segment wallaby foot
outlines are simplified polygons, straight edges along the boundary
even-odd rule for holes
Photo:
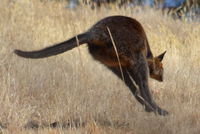
[[[155,105],[153,108],[151,104],[151,106],[147,106],[146,104],[145,109],[145,111],[148,112],[155,112],[155,114],[158,114],[164,116],[169,114],[169,112]]]

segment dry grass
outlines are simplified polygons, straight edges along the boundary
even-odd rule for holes
[[[31,134],[35,133],[48,134],[58,134],[62,133],[77,134],[112,134],[200,134],[200,88],[200,46],[200,23],[174,21],[169,18],[163,17],[160,12],[151,10],[141,11],[141,9],[134,9],[120,10],[115,8],[93,11],[88,8],[80,8],[75,11],[71,11],[64,8],[65,3],[60,3],[52,2],[42,3],[38,1],[24,0],[17,0],[14,4],[8,0],[0,1],[0,86],[0,125],[7,128],[0,129],[1,133]],[[146,31],[153,52],[156,56],[165,50],[168,50],[164,60],[165,74],[165,78],[163,84],[150,79],[150,84],[155,101],[170,112],[170,115],[165,117],[156,116],[152,113],[146,113],[139,103],[138,104],[126,86],[115,76],[102,65],[91,58],[84,45],[78,48],[58,56],[37,60],[29,60],[18,57],[12,53],[15,48],[26,50],[38,49],[67,39],[77,34],[86,30],[97,21],[103,17],[117,14],[124,15],[133,17],[139,20],[143,25]],[[30,127],[33,121],[41,127],[37,129],[24,128],[24,126]],[[57,121],[61,123],[57,128],[51,128],[47,125]]]

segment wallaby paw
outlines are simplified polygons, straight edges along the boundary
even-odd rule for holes
[[[145,111],[148,112],[154,112],[159,115],[164,116],[168,115],[169,113],[169,112],[160,108],[159,107],[155,108],[149,106],[145,106]]]
[[[160,108],[158,109],[157,109],[156,113],[162,116],[165,116],[169,114],[169,112]]]

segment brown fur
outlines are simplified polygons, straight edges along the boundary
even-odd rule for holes
[[[165,115],[169,113],[168,112],[160,108],[153,100],[150,93],[148,83],[148,75],[157,80],[162,81],[163,71],[162,64],[161,62],[163,58],[165,53],[164,53],[157,57],[153,57],[153,55],[150,49],[146,35],[144,30],[140,23],[135,19],[123,16],[111,16],[101,20],[91,27],[88,31],[76,36],[79,40],[79,44],[87,43],[89,51],[92,56],[110,69],[114,73],[120,78],[122,79],[121,70],[120,72],[119,64],[110,35],[108,29],[110,30],[113,40],[118,52],[119,58],[121,65],[125,83],[129,88],[132,93],[141,104],[145,106],[146,111],[152,111],[161,115]],[[38,51],[26,52],[18,50],[15,50],[15,53],[20,56],[28,58],[42,58],[50,56],[59,54],[71,49],[77,46],[76,37],[74,37],[66,41],[44,49]],[[139,86],[140,96],[139,95],[136,87],[132,80]]]

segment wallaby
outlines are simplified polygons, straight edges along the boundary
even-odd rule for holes
[[[93,58],[99,61],[107,67],[120,78],[123,80],[137,100],[144,106],[147,113],[152,111],[160,115],[167,115],[168,112],[160,108],[153,100],[149,89],[148,82],[148,75],[153,78],[159,81],[163,81],[163,68],[161,62],[165,54],[165,52],[155,58],[152,53],[144,30],[141,24],[136,20],[132,18],[124,16],[111,16],[103,19],[99,21],[94,25],[87,31],[61,43],[36,51],[29,51],[29,52],[18,50],[13,51],[18,55],[27,58],[42,58],[51,56],[59,54],[72,49],[78,46],[77,42],[77,38],[79,45],[87,43],[89,51]],[[140,89],[138,94],[137,87]]]

